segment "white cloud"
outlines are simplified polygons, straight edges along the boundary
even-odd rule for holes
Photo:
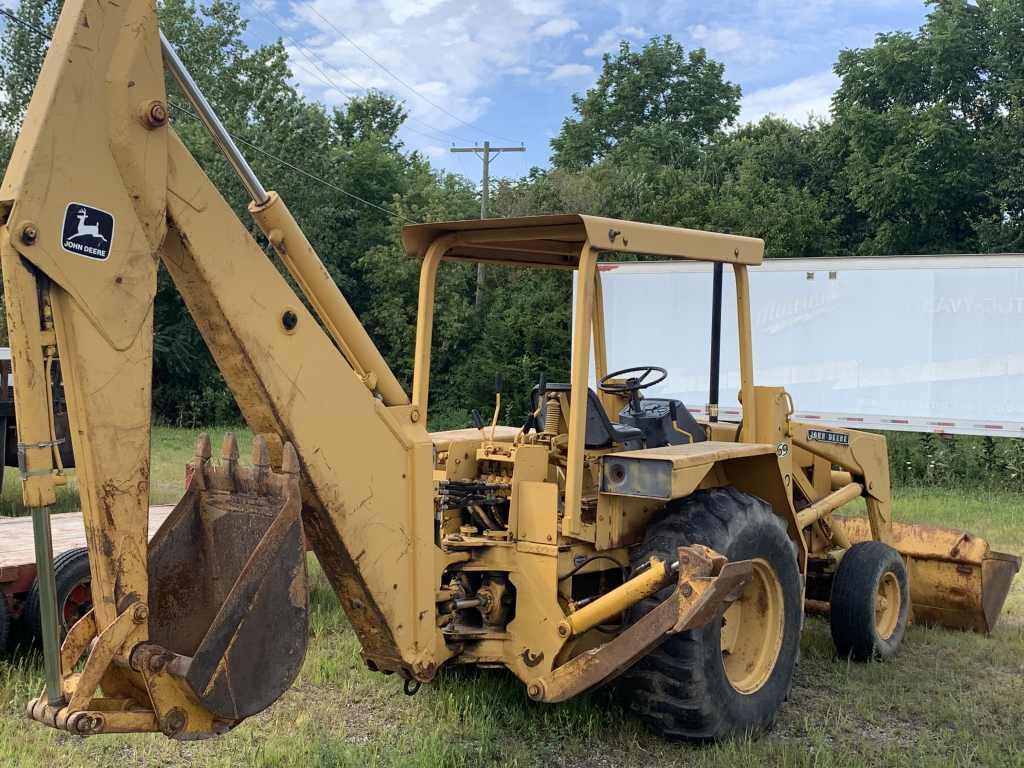
[[[576,20],[565,17],[561,17],[552,19],[542,24],[534,30],[534,34],[539,37],[559,37],[563,36],[569,32],[579,28],[579,24]]]
[[[595,40],[593,44],[584,50],[584,54],[588,56],[599,56],[617,50],[621,41],[636,42],[645,39],[648,35],[642,28],[635,26],[618,26],[605,31]]]
[[[742,46],[744,42],[743,34],[735,27],[718,27],[710,28],[703,24],[698,24],[688,28],[693,39],[712,51],[721,53],[734,51]]]
[[[510,8],[523,14],[535,16],[552,16],[561,12],[562,8],[562,4],[561,0],[512,0]]]
[[[548,77],[549,80],[558,80],[588,76],[594,75],[594,69],[591,65],[583,64],[570,63],[556,66],[552,70]]]
[[[444,4],[448,0],[383,0],[382,4],[392,21],[396,24],[402,24],[411,19],[428,15],[435,9]]]
[[[480,24],[487,7],[470,0],[381,0],[373,5],[357,0],[290,0],[279,17],[292,18],[297,25],[286,40],[296,81],[311,97],[337,104],[370,88],[385,90],[403,100],[410,115],[405,131],[409,146],[426,151],[441,144],[479,140],[489,132],[475,123],[490,112],[496,74],[529,75],[543,59],[545,43],[580,27],[565,14],[564,0],[512,0],[502,8],[501,16]],[[277,37],[279,32],[268,25],[266,16],[253,18],[255,34]],[[357,49],[368,53],[412,88],[406,87]]]
[[[804,122],[812,115],[823,117],[829,116],[831,99],[840,81],[830,69],[809,76],[798,78],[783,84],[758,90],[743,96],[739,123],[754,122],[769,114],[787,118],[798,123]]]

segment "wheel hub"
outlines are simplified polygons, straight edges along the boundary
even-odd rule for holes
[[[782,647],[784,628],[784,601],[782,587],[773,569],[764,559],[753,559],[753,578],[738,599],[732,603],[723,615],[720,635],[722,659],[727,679],[734,689],[743,694],[753,694],[763,686],[771,675]]]
[[[85,580],[74,587],[67,595],[61,608],[61,615],[65,633],[92,608],[91,587],[91,580]]]
[[[884,640],[888,640],[894,632],[899,622],[901,607],[901,597],[899,583],[895,574],[888,570],[880,579],[875,598],[875,626],[879,637]]]

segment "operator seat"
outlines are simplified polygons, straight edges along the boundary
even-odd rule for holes
[[[588,387],[585,435],[584,445],[588,449],[601,449],[611,447],[613,443],[621,444],[629,451],[643,448],[643,431],[639,428],[615,423],[610,420],[595,391]],[[571,385],[567,383],[546,383],[545,392],[564,392],[571,404]],[[539,386],[534,386],[531,395],[532,410],[536,410],[539,393]],[[541,407],[540,422],[544,421],[546,403]]]

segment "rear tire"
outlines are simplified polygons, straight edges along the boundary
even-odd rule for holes
[[[670,636],[660,646],[637,663],[621,677],[617,688],[629,709],[665,738],[707,741],[738,735],[755,735],[769,728],[789,692],[798,656],[802,614],[801,578],[794,546],[784,524],[767,503],[756,497],[729,487],[700,491],[667,506],[664,516],[648,527],[644,541],[632,555],[634,568],[655,556],[672,563],[680,545],[703,544],[732,560],[755,560],[755,580],[745,589],[742,597],[729,610],[738,618],[725,633],[722,617],[697,629]],[[634,606],[629,617],[633,623],[671,595],[674,585]],[[755,615],[755,603],[775,607]]]
[[[55,558],[54,569],[59,635],[62,641],[70,629],[92,607],[91,592],[91,578],[87,549],[83,547],[69,550]],[[33,642],[40,646],[42,642],[42,627],[38,578],[33,585],[25,604],[22,620],[31,635]]]
[[[889,660],[897,655],[906,631],[910,601],[907,573],[902,559],[897,551],[888,545],[875,541],[866,541],[854,545],[844,553],[834,578],[831,593],[830,622],[831,632],[837,653],[841,658],[850,658],[856,661]]]

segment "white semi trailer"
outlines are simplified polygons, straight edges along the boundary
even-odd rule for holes
[[[756,379],[785,387],[793,396],[799,419],[878,429],[1024,437],[1024,254],[852,258],[778,259],[750,272]],[[712,272],[709,265],[654,262],[602,264],[609,370],[624,368],[652,359],[670,359],[668,379],[650,394],[679,398],[698,414],[707,407],[710,361],[707,333],[691,330],[709,325],[712,312]],[[739,375],[734,312],[724,311],[722,317],[720,413],[724,419],[736,418]],[[616,332],[633,326],[624,319],[639,312],[657,332],[643,338]],[[723,295],[726,308],[735,296],[730,270],[725,270]]]

